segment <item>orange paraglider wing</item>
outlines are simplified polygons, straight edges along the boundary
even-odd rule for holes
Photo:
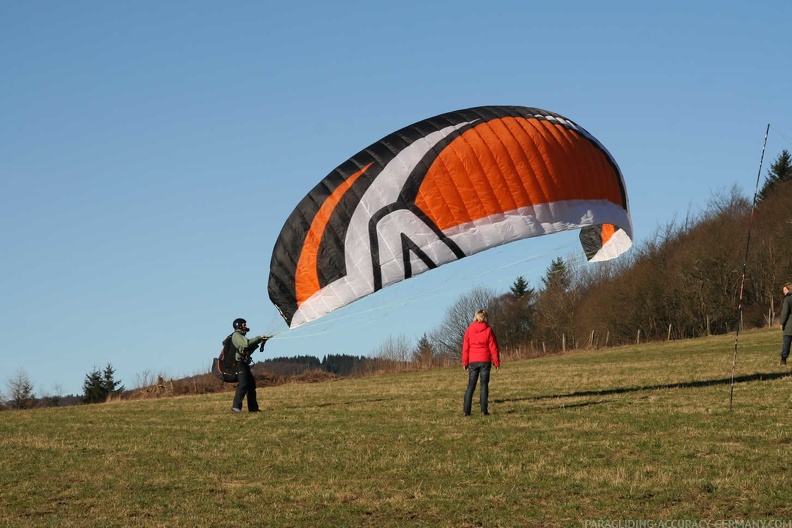
[[[447,113],[415,123],[391,134],[356,154],[325,177],[298,205],[285,224],[273,250],[268,288],[270,297],[292,329],[388,286],[442,265],[508,242],[573,229],[581,229],[580,239],[589,261],[613,259],[632,246],[632,227],[624,181],[617,164],[608,151],[583,128],[558,114],[535,108],[507,106],[485,106]]]

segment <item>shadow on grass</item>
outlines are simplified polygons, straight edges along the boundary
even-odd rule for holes
[[[554,412],[558,410],[572,409],[607,404],[612,402],[614,400],[609,400],[604,400],[565,404],[563,403],[556,405],[549,405],[538,407],[531,412]],[[516,414],[523,411],[517,411],[513,409],[502,411],[499,414]],[[495,402],[507,402],[520,401],[517,399],[507,399],[503,400],[495,400]],[[526,400],[531,398],[525,398]]]
[[[733,380],[729,377],[720,379],[693,381],[689,382],[644,386],[619,388],[602,390],[580,391],[564,394],[543,395],[520,398],[509,398],[492,400],[496,403],[500,403],[549,399],[613,395],[637,392],[681,388],[697,388],[721,385],[729,385]],[[757,381],[769,381],[792,377],[792,371],[788,372],[758,373],[749,375],[737,376],[734,379],[735,384],[740,383],[745,383]]]
[[[341,406],[372,403],[377,403],[396,400],[398,398],[392,397],[394,398],[377,398],[361,400],[355,400],[332,402],[327,402],[308,406],[310,407],[315,407],[319,408],[335,406]]]

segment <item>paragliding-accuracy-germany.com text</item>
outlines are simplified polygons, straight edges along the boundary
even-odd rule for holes
[[[603,519],[596,519],[592,520],[584,520],[583,528],[792,528],[792,519],[674,519],[660,520],[646,519],[642,520],[632,519],[611,520]]]

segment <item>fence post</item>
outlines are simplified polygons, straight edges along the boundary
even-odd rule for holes
[[[672,324],[669,324],[668,331],[668,335],[667,340],[670,341],[672,326]]]
[[[640,328],[637,333],[636,341],[636,345],[640,344],[640,337],[641,333]]]
[[[562,334],[562,352],[565,352],[566,348],[566,345],[565,334]]]
[[[605,343],[604,345],[607,349],[609,338],[609,329],[606,333]]]

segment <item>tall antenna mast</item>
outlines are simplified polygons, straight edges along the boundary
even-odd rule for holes
[[[766,145],[770,126],[768,122],[765,135],[756,182],[749,224],[745,253],[742,270],[739,292],[737,329],[735,337],[732,366],[730,390],[730,411],[732,410],[735,379],[736,363],[737,356],[739,335],[742,324],[742,309],[744,285],[752,230],[757,199],[758,191]]]

